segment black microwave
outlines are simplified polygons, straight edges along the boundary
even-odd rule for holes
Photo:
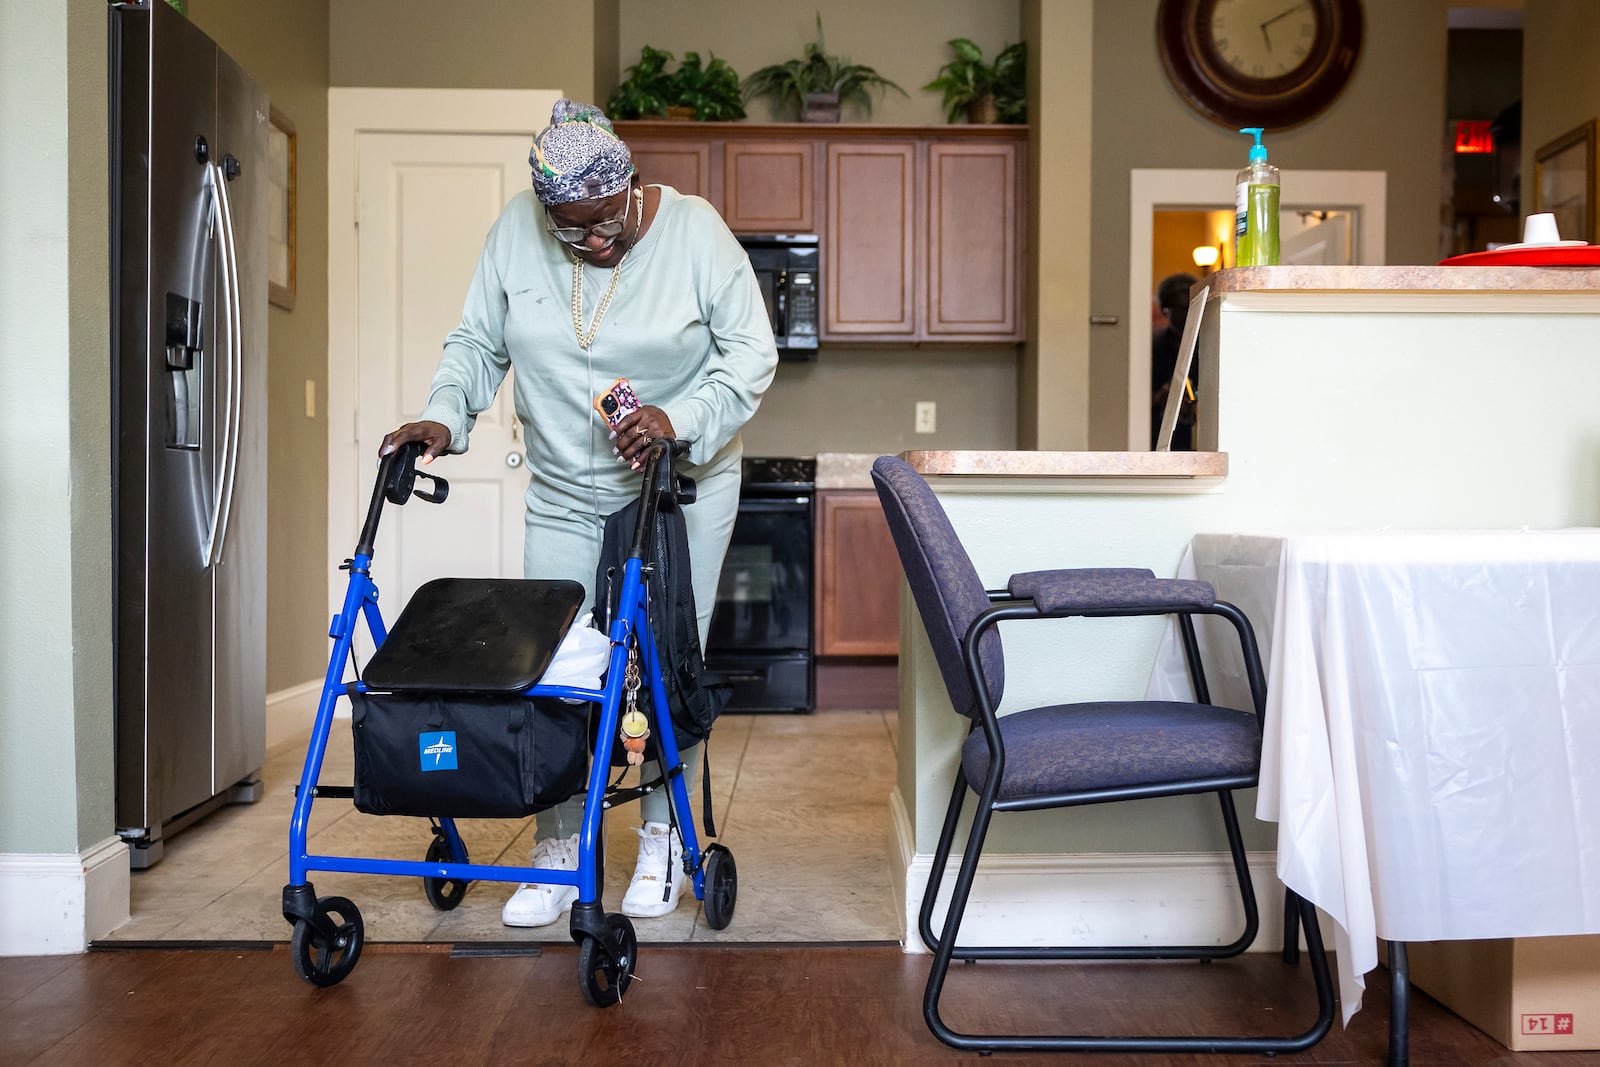
[[[814,234],[760,235],[740,234],[738,238],[748,254],[763,295],[781,359],[813,359],[818,349],[820,322],[820,270],[819,237]]]

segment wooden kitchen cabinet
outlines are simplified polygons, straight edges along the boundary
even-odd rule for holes
[[[1023,340],[1024,195],[1023,141],[988,138],[981,141],[932,139],[914,141],[840,142],[826,145],[826,220],[823,283],[824,302],[823,341],[1012,343]]]
[[[649,184],[667,184],[682,193],[701,196],[720,208],[720,190],[713,188],[713,145],[707,140],[651,137],[628,138],[628,144],[634,165],[642,181]]]
[[[729,142],[723,146],[723,199],[721,211],[730,229],[736,232],[761,233],[810,233],[816,230],[815,144],[809,140]]]
[[[930,143],[927,148],[928,214],[926,253],[923,336],[929,340],[991,340],[1014,341],[1023,340],[1022,291],[1023,240],[1021,146],[1015,143]]]
[[[817,141],[810,137],[773,137],[774,127],[758,127],[751,124],[692,123],[647,120],[616,123],[617,133],[628,143],[637,170],[644,182],[669,184],[680,192],[708,199],[735,233],[810,233],[818,230]],[[765,130],[766,136],[751,137],[749,132]]]
[[[828,143],[826,147],[826,227],[823,237],[823,306],[822,340],[914,340],[917,323],[915,303],[917,143],[906,141]]]
[[[721,212],[732,230],[744,233],[820,233],[822,237],[822,342],[844,344],[1009,344],[1025,340],[1026,240],[1026,128],[1015,126],[896,126],[864,124],[686,123],[647,120],[617,123],[617,133],[628,142],[641,175],[705,197]]]
[[[899,603],[902,568],[876,493],[870,490],[825,490],[817,493],[816,568],[816,651],[817,656],[894,657],[899,653]]]

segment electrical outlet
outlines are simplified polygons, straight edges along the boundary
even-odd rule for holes
[[[936,402],[930,401],[918,401],[915,406],[915,434],[932,434],[936,432]]]

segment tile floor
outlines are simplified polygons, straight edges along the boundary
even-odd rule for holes
[[[691,892],[669,916],[633,921],[640,942],[796,942],[897,941],[899,934],[889,881],[889,796],[895,780],[896,713],[892,711],[826,711],[807,716],[727,715],[719,720],[710,743],[711,785],[720,839],[736,858],[739,890],[734,918],[725,930],[711,931]],[[108,941],[286,941],[290,929],[279,913],[281,889],[287,880],[287,837],[294,787],[301,773],[307,741],[295,738],[270,749],[263,769],[264,797],[254,805],[224,808],[170,839],[162,862],[132,875],[131,917]],[[458,909],[439,913],[428,904],[415,878],[312,872],[318,894],[347,896],[360,908],[369,942],[566,942],[566,920],[538,930],[503,927],[499,910],[514,887],[510,883],[474,882]],[[322,800],[312,806],[310,848],[313,854],[421,858],[431,837],[426,820],[364,815],[345,800]],[[474,862],[522,864],[533,841],[533,819],[463,820],[458,823]],[[637,808],[628,804],[607,818],[606,906],[617,908],[637,855]],[[337,719],[321,777],[322,784],[349,784],[352,760],[347,719]]]

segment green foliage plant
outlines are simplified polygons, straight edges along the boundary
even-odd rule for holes
[[[696,119],[702,121],[727,121],[745,118],[746,113],[742,105],[741,81],[736,71],[723,60],[711,53],[709,61],[703,67],[698,52],[689,51],[672,77],[672,95],[675,106],[694,107]]]
[[[674,72],[666,69],[675,58],[672,53],[644,45],[639,62],[627,69],[625,78],[608,97],[606,107],[607,115],[615,120],[665,117],[671,107],[693,108],[695,119],[702,121],[726,121],[744,118],[739,74],[723,60],[712,53],[708,62],[703,62],[698,51],[685,52],[682,62]]]
[[[998,119],[1001,123],[1025,123],[1027,119],[1026,83],[1026,45],[1020,41],[1003,47],[992,64],[985,63],[980,47],[966,37],[948,41],[956,57],[939,69],[938,76],[922,88],[942,91],[947,120],[953,124],[972,105],[989,96],[993,98]]]
[[[853,63],[849,57],[832,55],[827,52],[819,13],[816,20],[817,40],[804,46],[803,57],[760,68],[743,81],[743,94],[746,101],[759,96],[771,96],[778,109],[792,106],[803,111],[808,94],[836,93],[841,104],[853,101],[869,114],[872,106],[871,89],[882,93],[890,89],[906,95],[901,87],[869,66]]]

